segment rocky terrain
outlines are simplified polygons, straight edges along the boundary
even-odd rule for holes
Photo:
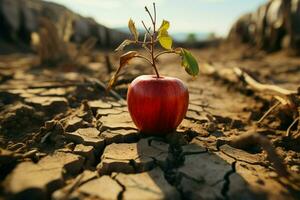
[[[53,23],[58,31],[58,34],[63,41],[67,42],[71,41],[77,43],[82,43],[92,37],[97,38],[97,47],[107,48],[114,47],[121,42],[127,37],[127,34],[106,27],[97,23],[94,19],[81,16],[62,6],[51,2],[47,2],[39,0],[0,0],[0,43],[3,48],[0,49],[4,52],[13,52],[16,48],[19,50],[29,50],[34,34],[39,32],[42,24],[41,20],[46,18]]]
[[[286,49],[292,54],[299,54],[300,50],[300,2],[297,0],[269,0],[266,4],[262,5],[255,11],[251,13],[247,13],[240,17],[232,27],[228,37],[228,41],[240,43],[239,42],[251,44],[261,49],[266,50],[270,52],[275,51],[282,49]]]

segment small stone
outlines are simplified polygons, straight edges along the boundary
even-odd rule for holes
[[[96,148],[97,150],[101,150],[104,146],[104,139],[99,136],[100,134],[100,132],[95,128],[82,128],[75,131],[76,132],[65,133],[66,138],[78,144],[80,144],[80,143],[87,146],[92,146]]]
[[[121,173],[116,175],[115,178],[118,181],[126,188],[123,194],[123,200],[129,200],[150,199],[152,200],[171,199],[173,200],[180,199],[180,195],[176,189],[172,186],[165,180],[163,171],[158,168],[156,168],[148,172],[145,172],[137,174],[125,174]]]
[[[109,176],[104,175],[99,178],[91,180],[84,184],[78,188],[78,192],[92,197],[94,196],[99,198],[100,199],[109,199],[113,200],[114,199],[118,199],[118,196],[121,191],[122,191],[122,187],[114,180]]]
[[[105,149],[102,155],[101,162],[97,167],[100,174],[109,174],[113,172],[119,172],[128,173],[141,172],[149,170],[155,167],[155,163],[159,163],[163,164],[166,162],[168,151],[168,144],[162,142],[152,141],[150,144],[150,141],[146,139],[142,139],[137,143],[128,143],[114,144],[108,145]]]

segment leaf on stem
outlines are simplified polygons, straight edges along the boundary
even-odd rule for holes
[[[132,33],[136,42],[138,39],[139,34],[132,19],[130,19],[128,23],[128,27],[131,33]]]
[[[158,35],[158,39],[161,46],[166,49],[169,50],[173,49],[172,48],[172,45],[173,41],[171,37],[168,34],[168,32],[163,30],[164,31],[160,31]]]
[[[180,57],[181,55],[182,60],[181,64],[185,69],[186,72],[190,75],[194,76],[198,75],[199,71],[198,63],[197,61],[191,53],[191,52],[185,49],[181,48]]]
[[[120,57],[120,61],[119,66],[117,70],[110,80],[106,89],[107,93],[110,90],[115,83],[117,79],[119,73],[122,67],[123,67],[128,64],[131,59],[138,55],[138,52],[136,51],[130,51],[124,54]]]
[[[169,29],[170,25],[169,21],[165,20],[164,19],[158,31],[165,30],[167,31]]]
[[[168,21],[164,20],[163,21],[158,31],[158,40],[161,46],[164,48],[169,50],[172,49],[172,45],[173,41],[171,37],[169,35],[167,30],[169,29],[170,25]]]
[[[138,52],[136,51],[130,51],[124,54],[120,57],[120,67],[122,67],[126,65],[132,58],[138,55]]]
[[[116,51],[120,51],[124,49],[124,47],[133,43],[136,43],[134,41],[126,39],[127,40],[125,40],[114,50]]]

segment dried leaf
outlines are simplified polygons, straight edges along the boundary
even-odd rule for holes
[[[138,52],[134,51],[130,51],[124,54],[120,57],[120,63],[118,68],[116,72],[112,77],[110,80],[106,89],[106,92],[108,92],[112,87],[115,83],[117,79],[119,73],[122,67],[123,67],[133,58],[138,55]]]
[[[123,41],[115,50],[116,51],[120,51],[124,49],[124,47],[130,44],[134,43],[135,42],[127,39]]]
[[[115,83],[117,78],[117,73],[115,73],[111,78],[106,89],[106,92],[110,91],[112,87]]]
[[[130,19],[128,23],[128,27],[130,31],[134,36],[134,38],[137,42],[139,34],[132,19]]]
[[[124,54],[120,57],[120,67],[122,67],[126,65],[134,56],[138,55],[138,52],[136,51],[130,51]]]

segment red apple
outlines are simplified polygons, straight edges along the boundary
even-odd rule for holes
[[[176,78],[168,77],[162,77],[158,78],[153,75],[142,75],[133,80],[129,87],[127,95],[127,102],[129,111],[132,119],[136,126],[142,133],[154,135],[162,135],[174,131],[184,118],[187,111],[189,99],[189,95],[187,87],[183,83],[182,81]]]

